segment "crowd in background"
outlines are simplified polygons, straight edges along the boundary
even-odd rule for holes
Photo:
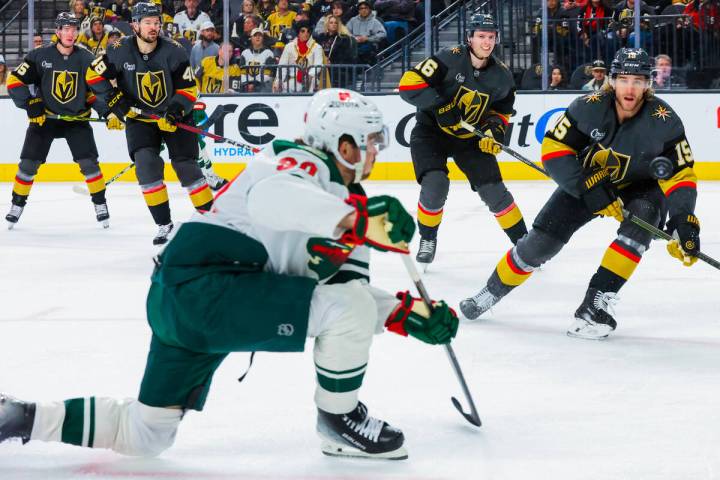
[[[547,0],[548,33],[548,47],[550,59],[548,82],[553,90],[568,88],[577,89],[591,84],[598,85],[597,78],[603,74],[617,50],[627,46],[635,46],[635,5],[638,1],[641,16],[639,34],[639,45],[656,58],[657,68],[656,86],[660,88],[684,88],[685,84],[682,69],[701,67],[697,64],[699,55],[720,55],[720,0],[625,0],[616,1],[604,0]],[[533,48],[533,61],[539,64],[541,55],[542,7],[533,20],[532,34]],[[537,65],[523,77],[528,81],[520,88],[530,88],[538,83],[537,79],[542,74]],[[673,70],[673,61],[684,68]]]
[[[406,34],[422,20],[423,3],[419,0],[317,0],[313,3],[288,0],[230,0],[231,19],[228,45],[223,45],[223,0],[152,0],[162,8],[162,34],[177,41],[187,49],[203,93],[216,93],[224,91],[255,92],[311,91],[332,86],[351,87],[363,65],[373,65],[378,51]],[[136,0],[70,0],[68,9],[80,19],[80,35],[77,41],[98,56],[122,36],[130,34],[131,9]],[[230,74],[229,84],[222,83],[222,71],[227,63]],[[34,44],[42,46],[44,38],[37,34]]]

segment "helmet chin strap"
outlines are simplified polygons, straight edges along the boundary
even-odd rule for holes
[[[364,172],[364,168],[366,163],[366,158],[362,157],[357,163],[353,164],[344,159],[338,150],[336,148],[335,153],[338,162],[347,168],[354,171],[355,173],[352,183],[360,183]]]

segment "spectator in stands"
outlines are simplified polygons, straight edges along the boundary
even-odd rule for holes
[[[240,70],[238,66],[232,63],[230,59],[232,54],[232,44],[224,44],[219,47],[217,55],[212,57],[206,57],[201,61],[200,65],[195,71],[195,76],[199,84],[199,89],[200,93],[223,93],[223,88],[224,66],[228,62],[228,78],[240,75]]]
[[[315,0],[315,2],[312,6],[310,15],[311,23],[315,26],[320,19],[332,13],[332,7],[334,0]]]
[[[256,4],[253,0],[243,0],[241,7],[241,10],[237,17],[233,21],[231,32],[231,37],[239,37],[244,30],[244,21],[247,16],[259,16],[259,13]]]
[[[296,25],[298,33],[298,37],[286,45],[283,51],[279,62],[279,66],[273,86],[273,92],[307,92],[327,87],[329,83],[329,77],[327,81],[321,69],[312,67],[318,67],[324,64],[324,54],[320,45],[311,38],[312,28],[310,22],[303,22]]]
[[[281,33],[280,38],[272,46],[275,52],[276,58],[280,57],[285,46],[297,37],[297,25],[301,24],[305,22],[311,23],[309,18],[310,12],[310,8],[301,8],[297,13],[291,27],[284,28]],[[308,5],[307,3],[302,5]]]
[[[279,39],[284,28],[291,27],[296,15],[294,11],[289,10],[289,0],[278,0],[277,5],[277,10],[268,17],[267,20],[269,27],[270,36]]]
[[[365,64],[374,64],[376,60],[376,53],[378,52],[380,43],[385,40],[387,35],[384,27],[380,21],[375,17],[375,12],[372,11],[372,6],[369,0],[359,0],[357,5],[358,9],[358,15],[354,17],[348,22],[347,27],[350,32],[354,37],[358,44],[358,62]]]
[[[260,18],[253,15],[245,15],[242,30],[239,35],[230,38],[230,40],[234,47],[241,50],[239,51],[241,52],[250,46],[251,41],[250,39],[252,31],[260,26]]]
[[[580,61],[582,62],[587,56],[588,51],[591,58],[602,58],[607,61],[614,56],[614,48],[608,47],[607,36],[607,30],[613,11],[606,0],[590,0],[584,8],[580,10],[580,35],[585,51],[578,51]]]
[[[208,14],[211,20],[215,26],[219,36],[222,36],[223,22],[223,0],[201,0],[199,5],[199,9],[204,12]]]
[[[8,71],[4,56],[0,54],[0,95],[7,95],[7,89],[6,82],[7,84]]]
[[[108,36],[104,28],[103,20],[98,17],[91,17],[90,22],[90,31],[86,33],[80,33],[77,39],[77,43],[84,46],[96,56],[100,55],[107,50]]]
[[[199,4],[199,0],[185,0],[184,2],[185,10],[178,13],[174,16],[174,23],[177,24],[180,32],[182,34],[187,30],[193,30],[197,33],[200,29],[200,26],[209,21],[212,21],[209,15],[198,8]]]
[[[131,10],[127,0],[103,0],[102,6],[109,12],[111,12],[115,20],[121,20],[129,22],[131,21]]]
[[[334,0],[332,4],[331,14],[339,18],[344,25],[352,17],[349,13],[349,9],[346,3],[342,0]],[[329,15],[325,15],[319,19],[315,26],[313,34],[315,36],[319,35],[325,32],[325,22]]]
[[[84,20],[88,12],[86,8],[86,4],[84,0],[72,0],[70,7],[71,11],[76,18],[77,18],[80,23]]]
[[[563,90],[567,89],[567,80],[566,75],[564,71],[561,67],[556,65],[551,68],[550,80],[548,90]]]
[[[260,0],[260,1],[257,7],[260,17],[266,22],[271,14],[275,12],[276,8],[276,4],[275,0]]]
[[[351,82],[354,68],[348,67],[333,67],[333,65],[354,65],[357,61],[356,45],[350,33],[339,17],[331,14],[325,17],[325,31],[321,34],[317,36],[317,41],[321,46],[327,59],[330,64],[330,78],[332,87],[347,88],[352,88]]]
[[[595,60],[592,65],[592,69],[591,71],[593,78],[582,86],[582,90],[592,91],[596,91],[600,90],[604,87],[609,83],[606,73],[606,68],[604,60]]]
[[[44,43],[44,40],[41,34],[35,34],[33,37],[33,47],[36,48],[42,47]]]
[[[654,89],[663,90],[674,88],[686,88],[684,80],[673,71],[672,61],[671,57],[665,54],[660,54],[655,57],[655,75],[653,83]]]
[[[623,0],[616,5],[613,14],[612,25],[612,29],[616,31],[617,39],[613,48],[616,50],[626,46],[631,47],[635,45],[635,35],[634,20],[635,0]],[[652,34],[650,22],[645,19],[641,24],[641,47],[646,50],[651,50],[652,42]],[[642,0],[639,5],[641,15],[652,15],[656,12]]]
[[[199,33],[199,38],[193,46],[190,55],[190,59],[191,67],[195,70],[204,58],[218,55],[219,45],[215,42],[216,36],[216,30],[215,26],[210,20],[201,25]]]
[[[563,10],[564,10],[570,14],[577,15],[581,9],[585,8],[589,0],[564,0],[562,6]]]
[[[699,30],[713,30],[716,32],[720,32],[720,3],[716,0],[690,0],[683,11],[683,15],[689,15],[695,28]]]
[[[567,13],[564,9],[560,8],[559,0],[547,0],[547,14],[549,26],[548,35],[548,44],[549,52],[555,53],[556,61],[562,63],[570,64],[570,28]],[[541,63],[540,52],[542,45],[542,6],[536,13],[533,28],[532,26],[533,63]]]
[[[241,91],[250,92],[268,92],[272,90],[273,72],[273,66],[277,63],[272,50],[267,47],[265,43],[265,35],[263,29],[259,28],[255,28],[251,33],[251,46],[243,51],[238,59],[238,65],[240,68]]]

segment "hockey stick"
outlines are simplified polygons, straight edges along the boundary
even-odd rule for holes
[[[447,354],[453,369],[461,385],[464,394],[470,408],[471,413],[465,413],[462,406],[457,398],[451,396],[451,401],[455,407],[467,421],[479,428],[482,424],[458,361],[452,347],[449,343],[444,345]],[[412,260],[409,254],[403,254],[401,256],[406,269],[421,297],[423,301],[431,312],[433,311],[432,301]]]
[[[65,115],[55,114],[46,114],[46,118],[51,119],[57,120],[72,121],[84,121],[91,122],[106,123],[105,119],[94,117],[86,117]]]
[[[655,237],[663,239],[667,241],[677,240],[666,232],[643,220],[634,215],[624,208],[622,214],[632,222],[655,236]],[[720,269],[720,262],[706,254],[698,251],[697,258],[717,269]]]
[[[105,187],[106,187],[115,181],[135,166],[135,162],[131,162],[131,163],[127,165],[119,172],[113,176],[107,181],[105,183]],[[72,190],[76,193],[84,195],[88,195],[89,193],[88,189],[84,186],[78,185],[74,185]]]
[[[196,134],[208,137],[220,142],[225,142],[237,147],[248,149],[254,153],[258,153],[262,150],[253,146],[211,133],[210,132],[197,127],[178,122],[174,124],[178,127]],[[155,120],[161,119],[161,117],[155,114],[143,110],[139,110],[140,114],[145,117]]]
[[[523,156],[512,149],[496,141],[502,150],[514,158],[534,169],[545,176],[549,176],[546,170],[527,159]],[[479,138],[491,138],[476,129],[475,127],[463,120],[462,119],[460,123],[463,128],[467,130]]]

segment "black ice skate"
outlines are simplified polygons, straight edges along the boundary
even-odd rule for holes
[[[8,229],[11,230],[19,220],[25,207],[14,204],[12,204],[9,212],[5,218],[8,223]]]
[[[12,439],[21,439],[23,443],[27,443],[30,439],[34,421],[36,408],[34,403],[24,402],[4,394],[0,393],[0,443]]]
[[[402,431],[391,426],[382,420],[369,416],[365,405],[360,402],[354,410],[346,414],[331,414],[318,408],[317,431],[322,440],[322,450],[324,454],[331,456],[359,457],[397,460],[408,459],[407,450],[403,447],[404,437]]]
[[[489,291],[486,285],[479,293],[460,302],[460,309],[462,313],[467,319],[472,320],[476,319],[486,312],[499,301],[502,297],[497,297]]]
[[[101,204],[93,204],[94,206],[97,221],[105,228],[109,228],[109,217],[110,219],[108,208],[106,202]]]
[[[416,261],[421,264],[424,264],[424,271],[427,270],[428,265],[433,262],[435,255],[437,244],[437,239],[429,239],[421,238],[418,252],[416,256]]]
[[[568,336],[586,339],[600,340],[605,338],[616,328],[617,323],[611,314],[612,312],[612,305],[618,300],[616,294],[612,292],[604,293],[594,288],[589,288],[582,303],[575,313],[575,321],[570,327],[567,332]]]
[[[160,245],[165,244],[168,240],[168,236],[174,228],[173,222],[165,225],[159,225],[158,233],[156,235],[153,240],[153,245]]]

